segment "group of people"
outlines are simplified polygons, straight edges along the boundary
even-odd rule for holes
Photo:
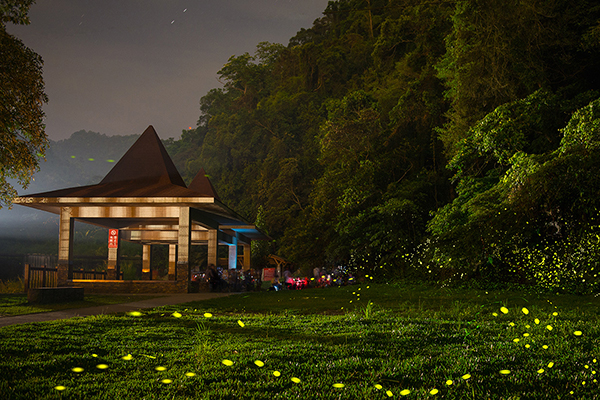
[[[298,289],[302,289],[310,287],[324,287],[350,285],[356,283],[356,279],[351,272],[346,272],[336,269],[332,272],[329,272],[325,269],[321,269],[318,267],[313,268],[313,276],[310,280],[306,277],[302,278],[294,278],[290,269],[286,268],[283,273],[282,284],[280,281],[279,276],[276,271],[271,287],[268,289],[278,291],[284,288],[291,290]]]
[[[310,287],[319,287],[340,286],[357,283],[351,272],[344,272],[338,269],[329,272],[325,269],[321,269],[317,267],[313,269],[313,277],[309,279],[307,277],[301,278],[294,278],[291,270],[288,266],[283,272],[281,279],[276,270],[269,289],[277,291],[284,289],[293,290],[302,289]],[[208,283],[210,292],[218,292],[226,290],[239,291],[251,291],[260,290],[262,285],[260,273],[252,269],[243,271],[239,270],[234,270],[228,271],[224,279],[222,269],[212,264],[210,264],[203,275],[199,274],[195,274],[192,279],[194,281],[200,281],[204,280]]]
[[[234,291],[252,291],[260,289],[260,276],[252,269],[244,271],[233,270],[235,273],[228,274],[227,279],[223,279],[223,273],[221,269],[216,267],[214,264],[210,264],[207,269],[204,275],[204,279],[208,282],[210,292],[219,292],[227,289],[231,289]]]

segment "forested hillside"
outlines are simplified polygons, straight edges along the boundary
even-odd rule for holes
[[[436,279],[484,278],[489,281],[513,281],[534,283],[563,290],[587,291],[597,284],[595,261],[599,253],[596,210],[600,188],[598,176],[600,136],[600,4],[594,1],[486,0],[448,1],[388,0],[342,0],[330,2],[322,17],[290,39],[288,46],[260,42],[255,53],[232,56],[219,72],[223,88],[212,90],[201,99],[198,126],[167,146],[187,182],[203,166],[224,201],[277,239],[261,252],[275,252],[302,267],[344,264],[403,274],[423,274]]]

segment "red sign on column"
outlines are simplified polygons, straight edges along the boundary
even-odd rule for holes
[[[118,230],[116,229],[110,229],[109,231],[108,244],[108,248],[118,248]]]

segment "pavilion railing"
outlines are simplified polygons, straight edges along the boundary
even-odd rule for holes
[[[29,288],[52,287],[57,287],[57,268],[52,268],[45,266],[35,267],[25,264],[24,275],[24,288],[26,292]],[[73,270],[73,279],[102,280],[106,280],[106,271],[89,271],[81,269],[82,270]],[[123,272],[120,272],[120,279],[123,279]]]

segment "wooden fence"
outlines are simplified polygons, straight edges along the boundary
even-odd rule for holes
[[[52,268],[45,266],[35,267],[25,264],[24,275],[24,286],[26,292],[29,288],[50,287],[57,287],[57,268]],[[106,271],[87,271],[83,270],[73,270],[73,279],[104,280],[106,279]],[[119,279],[123,279],[123,272],[120,272]]]

